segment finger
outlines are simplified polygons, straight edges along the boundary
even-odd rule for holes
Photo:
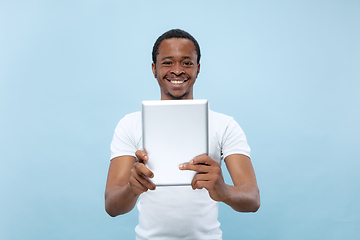
[[[202,189],[200,188],[205,188],[208,190],[212,190],[215,185],[217,181],[217,177],[213,174],[196,174],[193,179],[192,181],[192,185],[197,188]]]
[[[204,187],[209,190],[209,189],[206,187],[210,185],[208,184],[215,183],[217,179],[217,177],[213,174],[203,174],[199,173],[195,175],[192,181],[192,185],[197,188],[202,188]]]
[[[145,150],[137,150],[135,153],[136,156],[139,161],[140,162],[144,162],[149,160],[147,159],[149,159],[147,154]]]
[[[137,182],[138,182],[138,184],[134,183],[134,185],[139,187],[140,188],[145,190],[143,191],[147,191],[148,189],[153,190],[155,190],[156,187],[154,183],[153,183],[148,179],[140,176],[139,178],[136,178]]]
[[[208,175],[210,174],[197,173],[193,178],[191,184],[193,189],[202,189],[203,187],[203,185],[198,183],[201,181],[208,181]]]
[[[182,170],[193,170],[189,168],[191,168],[191,167],[189,163],[187,162],[185,163],[179,164],[179,169]]]
[[[191,185],[194,191],[196,189],[201,189],[206,188],[207,190],[206,186],[206,183],[210,181],[204,180],[199,180],[195,178],[193,178]]]
[[[221,165],[216,161],[212,159],[212,158],[205,154],[204,154],[197,156],[190,161],[189,163],[192,164],[196,164],[194,165],[198,164],[209,165],[209,166],[214,165]]]
[[[134,165],[134,169],[135,169],[138,175],[141,175],[148,178],[153,178],[154,175],[152,171],[147,168],[144,163],[138,162],[137,161]]]
[[[190,170],[195,171],[199,173],[207,173],[211,170],[211,166],[200,164],[197,165],[188,163],[182,163],[184,164],[180,164],[179,167],[180,170]]]
[[[132,169],[131,172],[131,176],[130,181],[131,179],[131,184],[133,184],[133,186],[137,187],[142,190],[145,191],[146,191],[149,189],[154,190],[156,187],[154,183],[145,176],[142,174],[138,172],[134,169]]]
[[[195,175],[193,179],[193,181],[210,181],[215,179],[216,178],[212,175],[214,174],[207,174],[199,173]]]
[[[141,184],[136,178],[132,177],[129,179],[129,183],[130,187],[134,194],[140,194],[147,191],[148,189],[148,188]]]

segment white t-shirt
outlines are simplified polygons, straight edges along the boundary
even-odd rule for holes
[[[222,233],[220,229],[220,224],[218,220],[218,203],[211,199],[206,189],[198,190],[192,190],[191,186],[168,186],[164,187],[158,187],[153,191],[148,191],[140,195],[137,205],[139,212],[139,223],[135,229],[137,234],[136,239],[140,240],[147,239],[167,240],[170,239],[222,239]],[[233,118],[210,110],[209,115],[210,143],[209,156],[220,163],[223,159],[232,154],[242,154],[250,157],[250,149],[247,143],[246,137],[243,131]],[[142,133],[141,112],[136,112],[127,115],[121,119],[116,128],[111,145],[111,159],[120,156],[129,155],[134,157],[136,151],[142,149]]]

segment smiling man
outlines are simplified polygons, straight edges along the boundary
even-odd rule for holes
[[[181,186],[157,187],[150,181],[154,175],[145,165],[145,161],[151,161],[142,147],[141,113],[137,112],[126,115],[119,123],[116,128],[111,146],[111,159],[105,193],[105,208],[109,215],[114,217],[131,211],[138,200],[139,224],[135,229],[137,239],[222,239],[222,234],[218,220],[218,202],[223,202],[239,212],[256,212],[260,205],[260,197],[255,175],[250,158],[250,150],[244,133],[234,119],[226,115],[210,111],[209,116],[210,131],[209,129],[210,147],[209,155],[200,155],[179,166],[180,170],[193,170],[197,172],[190,186]],[[200,70],[200,48],[196,40],[188,33],[178,29],[174,29],[167,32],[158,38],[154,45],[152,55],[153,59],[152,68],[153,73],[160,87],[161,100],[193,99],[193,86]],[[221,170],[221,161],[224,161],[233,181],[233,185],[229,185],[224,182]]]
[[[153,59],[152,68],[153,74],[157,79],[160,87],[162,100],[185,99],[193,99],[193,86],[200,70],[200,64],[198,61],[197,52],[194,44],[191,40],[184,38],[171,38],[162,41],[157,51],[157,56]]]

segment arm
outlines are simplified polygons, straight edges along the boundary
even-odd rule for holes
[[[223,201],[225,203],[232,207],[234,210],[244,212],[255,212],[259,209],[260,205],[260,195],[256,180],[256,178],[252,164],[250,158],[244,155],[238,154],[233,154],[226,157],[225,162],[228,170],[232,179],[234,186],[228,186],[229,192],[229,198]]]
[[[220,164],[208,156],[206,155],[201,155],[195,158],[188,163],[182,164],[178,167],[182,170],[193,170],[198,172],[193,179],[192,184],[193,189],[200,189],[204,188],[208,190],[211,198],[216,201],[221,201],[227,204],[235,210],[242,212],[256,212],[260,206],[260,197],[255,175],[250,159],[247,156],[239,154],[233,154],[226,157],[225,161],[234,185],[234,187],[225,183],[222,174]]]
[[[114,217],[118,215],[125,214],[133,209],[140,194],[147,191],[148,189],[155,190],[155,185],[148,179],[153,177],[153,173],[147,168],[144,163],[148,158],[145,152],[139,150],[135,153],[139,161],[137,162],[135,156],[125,156],[117,157],[111,160],[110,164],[105,192],[105,207],[106,211],[110,216]]]

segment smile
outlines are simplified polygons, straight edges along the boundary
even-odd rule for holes
[[[170,81],[172,84],[179,85],[185,82],[184,80],[170,80]]]
[[[188,80],[188,78],[184,77],[185,78],[179,77],[181,78],[177,77],[175,78],[166,78],[167,81],[171,83],[171,84],[178,85],[182,84]]]

